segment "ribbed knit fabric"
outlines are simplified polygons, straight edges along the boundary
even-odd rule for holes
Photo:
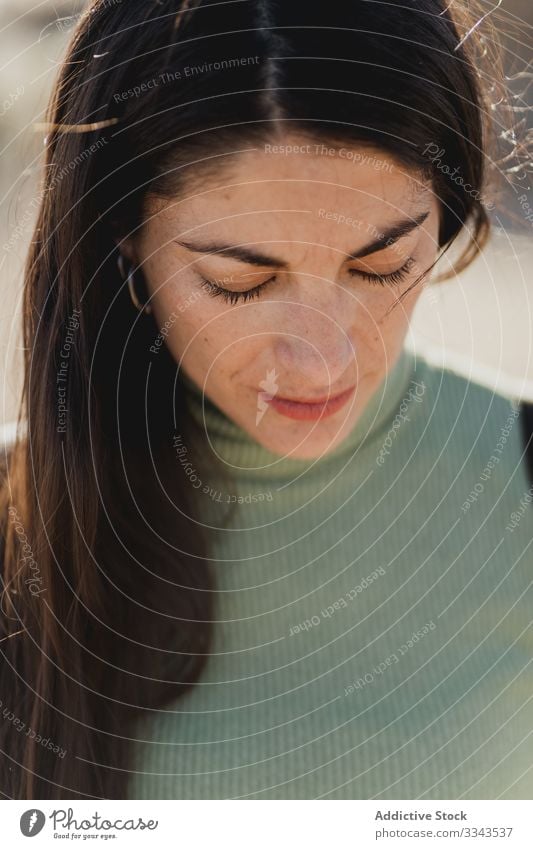
[[[231,470],[233,483],[212,485],[197,468],[191,482],[205,502],[205,522],[220,529],[212,531],[212,560],[217,585],[215,641],[201,680],[189,693],[163,710],[147,713],[134,729],[134,766],[129,785],[129,798],[216,799],[472,799],[533,797],[533,533],[530,484],[524,460],[517,403],[447,369],[435,366],[405,349],[343,444],[315,462],[280,457],[263,448],[186,380],[191,413],[205,426],[207,469],[213,450]],[[234,514],[220,519],[232,501]]]

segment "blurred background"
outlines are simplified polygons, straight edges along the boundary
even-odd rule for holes
[[[43,120],[49,94],[64,50],[85,3],[68,0],[33,2],[29,0],[0,0],[0,277],[3,292],[0,304],[0,366],[1,394],[0,425],[16,419],[20,386],[21,334],[19,312],[23,265],[39,200],[39,172],[44,134],[34,126]],[[506,211],[493,211],[494,233],[486,252],[465,272],[450,281],[434,285],[419,299],[407,344],[431,360],[446,365],[493,388],[516,397],[533,398],[533,195],[528,179],[521,174],[505,199]],[[506,70],[514,104],[522,110],[515,115],[528,121],[527,106],[532,106],[531,53],[533,22],[533,0],[491,0],[483,5],[496,25],[504,45]]]

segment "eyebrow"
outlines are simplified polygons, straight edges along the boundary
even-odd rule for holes
[[[349,259],[356,259],[368,256],[390,246],[416,229],[429,217],[430,210],[421,213],[416,217],[403,220],[391,225],[375,239],[356,251],[349,254]]]
[[[202,244],[196,244],[188,241],[176,239],[175,243],[193,252],[210,254],[214,253],[229,257],[250,265],[275,268],[287,268],[287,262],[281,259],[263,254],[254,250],[239,246],[214,243]],[[348,254],[347,259],[356,259],[368,256],[390,246],[416,229],[426,220],[431,211],[427,210],[415,217],[402,220],[390,225],[383,233],[379,233],[378,237],[355,251]]]

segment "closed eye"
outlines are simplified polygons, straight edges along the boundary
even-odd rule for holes
[[[200,277],[200,286],[212,297],[221,297],[224,301],[234,304],[240,301],[245,302],[259,297],[266,288],[276,281],[277,276],[275,274],[261,284],[251,289],[240,292],[231,291],[221,287],[204,277]],[[348,273],[353,277],[359,277],[373,284],[382,286],[391,285],[397,285],[402,282],[412,269],[415,261],[409,256],[403,266],[395,271],[385,274],[372,273],[357,269],[349,269]]]
[[[406,261],[402,267],[392,272],[385,274],[372,273],[356,269],[349,269],[350,276],[359,276],[368,281],[380,285],[397,285],[402,282],[412,269],[415,262],[413,257],[408,257]]]
[[[259,285],[251,289],[240,292],[234,292],[219,286],[203,277],[200,278],[200,286],[205,289],[211,297],[221,297],[226,301],[234,304],[240,301],[247,301],[259,297],[260,293],[268,286],[276,280],[276,274]]]

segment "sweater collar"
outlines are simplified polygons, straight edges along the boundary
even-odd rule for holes
[[[402,404],[403,400],[409,401],[409,385],[415,376],[416,355],[404,346],[396,362],[384,377],[350,432],[335,449],[315,459],[298,459],[277,455],[259,443],[203,393],[187,375],[181,372],[179,378],[184,391],[183,397],[197,430],[203,433],[202,445],[203,461],[209,455],[216,457],[227,467],[233,477],[250,477],[274,480],[317,469],[328,472],[348,461],[359,450],[378,450]]]

